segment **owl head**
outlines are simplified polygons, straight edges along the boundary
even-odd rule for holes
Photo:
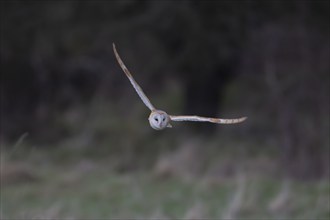
[[[155,110],[153,111],[152,111],[148,119],[149,119],[149,122],[152,128],[156,130],[161,130],[167,127],[173,127],[168,123],[170,122],[170,118],[166,112],[159,110]]]

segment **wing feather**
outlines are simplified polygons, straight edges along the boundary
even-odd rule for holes
[[[155,110],[155,108],[151,103],[147,96],[145,94],[142,89],[134,79],[133,77],[121,59],[117,51],[114,42],[113,44],[113,50],[117,60],[119,64],[123,71],[126,75],[130,81],[132,85],[136,91],[143,102],[151,111]]]
[[[244,117],[232,119],[231,119],[211,118],[198,116],[176,116],[170,115],[170,119],[173,121],[189,121],[204,122],[208,122],[220,124],[233,124],[240,123],[247,119],[247,117]]]

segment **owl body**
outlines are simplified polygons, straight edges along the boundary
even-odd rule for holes
[[[207,122],[219,124],[234,124],[243,122],[247,118],[245,117],[230,119],[214,118],[198,116],[194,115],[191,116],[187,115],[178,115],[180,116],[166,114],[166,112],[161,110],[157,110],[152,104],[139,85],[134,79],[132,75],[124,64],[116,50],[114,43],[113,45],[114,53],[119,64],[125,74],[128,78],[137,93],[145,105],[150,109],[151,113],[148,119],[151,127],[156,130],[162,130],[168,127],[172,127],[170,123],[172,121],[186,121],[203,122]]]
[[[172,127],[170,124],[170,120],[171,120],[169,115],[165,112],[160,110],[153,110],[150,115],[148,119],[151,127],[156,130],[162,130],[166,128],[167,127]]]

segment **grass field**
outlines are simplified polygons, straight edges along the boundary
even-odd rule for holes
[[[107,157],[97,158],[80,155],[73,159],[64,159],[63,153],[39,151],[34,151],[32,155],[22,151],[19,156],[12,156],[6,152],[2,152],[1,159],[1,219],[75,219],[154,218],[164,218],[175,219],[179,218],[194,219],[206,218],[221,219],[294,219],[329,219],[330,212],[329,201],[330,186],[328,180],[323,180],[306,182],[289,180],[269,175],[253,175],[244,171],[216,178],[206,172],[200,174],[187,177],[178,173],[174,175],[161,175],[152,169],[138,169],[133,171],[114,169],[114,158]]]

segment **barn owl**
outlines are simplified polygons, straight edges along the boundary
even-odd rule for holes
[[[244,117],[233,119],[229,119],[213,118],[197,116],[177,116],[168,114],[164,111],[156,109],[151,103],[147,96],[145,94],[142,89],[134,79],[130,72],[125,65],[117,52],[115,44],[113,42],[113,50],[116,58],[121,68],[126,75],[139,96],[145,105],[150,109],[151,113],[148,119],[151,127],[156,130],[162,130],[166,128],[170,128],[173,126],[169,123],[172,121],[187,121],[204,122],[208,122],[220,124],[233,124],[243,122],[248,117]]]

